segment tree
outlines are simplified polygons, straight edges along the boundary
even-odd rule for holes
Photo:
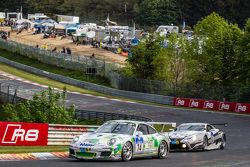
[[[238,59],[237,55],[238,51],[239,41],[241,37],[241,32],[237,25],[229,23],[223,18],[215,13],[213,13],[201,20],[195,25],[195,32],[199,38],[200,48],[197,48],[197,51],[202,51],[201,54],[197,54],[196,59],[199,61],[202,72],[202,77],[201,75],[202,80],[210,85],[215,85],[232,86],[234,82],[237,77],[237,63]]]
[[[154,64],[153,63],[155,57],[161,52],[162,48],[160,44],[162,41],[163,40],[159,38],[155,39],[154,38],[153,36],[148,37],[145,42],[142,42],[137,46],[132,49],[132,56],[129,57],[127,61],[128,61],[130,67],[132,72],[136,77],[146,79],[152,79],[154,76],[155,68],[156,68]]]
[[[40,93],[34,95],[32,99],[32,100],[25,101],[20,103],[16,105],[12,104],[8,104],[3,106],[3,112],[5,116],[5,121],[33,122],[42,123],[50,123],[71,124],[75,124],[76,122],[75,117],[74,119],[75,114],[75,110],[74,106],[70,106],[70,108],[66,108],[65,99],[66,101],[66,93],[67,95],[66,87],[62,93],[56,92],[51,88],[48,88],[48,90],[41,91]]]
[[[192,60],[190,56],[190,54],[193,50],[192,45],[187,39],[185,36],[181,35],[177,36],[177,34],[171,34],[168,39],[168,44],[166,48],[162,49],[160,53],[155,58],[153,63],[156,69],[154,73],[154,79],[155,79],[167,82],[166,83],[171,85],[172,91],[175,96],[177,94],[184,90],[185,85],[186,85],[193,82],[193,80],[198,74],[197,66],[198,62],[196,60]]]
[[[239,81],[241,84],[250,86],[250,52],[250,18],[246,21],[245,30],[242,38],[240,44],[240,63],[238,64],[239,72]]]
[[[152,26],[167,25],[175,24],[178,16],[178,12],[179,12],[177,7],[176,0],[144,0],[140,3],[139,3],[137,11],[137,22],[141,24],[142,25]]]

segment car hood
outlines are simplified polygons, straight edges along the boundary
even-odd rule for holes
[[[124,140],[129,138],[131,136],[129,135],[118,134],[108,133],[86,133],[88,134],[81,135],[79,140],[78,142],[78,146],[89,147],[95,146],[96,145],[100,145],[107,146],[110,139],[115,138],[117,141],[117,143],[121,143]]]
[[[183,138],[194,135],[203,135],[204,133],[205,132],[193,131],[173,131],[175,132],[170,132],[169,135],[170,138]]]

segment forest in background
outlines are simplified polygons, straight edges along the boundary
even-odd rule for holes
[[[198,20],[208,15],[214,11],[233,23],[237,23],[242,29],[247,19],[250,15],[250,3],[246,0],[198,0],[194,1],[190,0],[76,0],[14,0],[8,1],[4,0],[0,0],[1,5],[0,7],[0,11],[5,12],[15,12],[19,10],[22,5],[24,15],[25,14],[32,13],[44,13],[52,17],[56,14],[75,15],[80,16],[82,22],[95,22],[101,24],[106,18],[109,13],[110,19],[116,21],[121,24],[125,24],[132,25],[133,20],[142,27],[152,27],[154,28],[160,25],[168,25],[172,24],[179,25],[185,20],[187,25],[192,26],[196,24]]]

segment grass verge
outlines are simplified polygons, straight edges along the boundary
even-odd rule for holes
[[[0,48],[0,55],[3,57],[16,62],[33,67],[46,71],[57,74],[65,76],[79,80],[93,83],[110,87],[110,83],[108,79],[104,77],[98,76],[88,75],[81,71],[71,70],[66,69],[58,67],[51,65],[45,64],[35,59],[33,59],[20,55],[16,53],[15,54],[5,50],[1,50]]]
[[[0,146],[0,154],[8,154],[23,153],[27,153],[44,152],[64,152],[68,151],[68,146]]]
[[[84,94],[90,94],[96,96],[100,96],[110,98],[114,98],[118,99],[123,100],[140,103],[145,104],[161,106],[167,106],[165,105],[164,105],[153,103],[137,100],[125,98],[111,96],[104,94],[96,92],[78,87],[63,83],[53,80],[49,79],[45,77],[38,76],[34,74],[29,73],[22,70],[20,70],[10,66],[3,63],[0,63],[0,70],[5,72],[19,77],[30,81],[44,85],[50,86],[54,88],[62,89],[65,87],[66,87],[68,91],[72,91],[77,92]]]
[[[62,89],[65,87],[67,87],[67,90],[79,92],[85,94],[90,94],[98,96],[104,95],[103,94],[96,92],[85,89],[80,88],[78,87],[63,83],[56,81],[43,77],[38,76],[21,70],[17,69],[5,64],[1,63],[0,64],[0,70],[11,74],[22,78],[27,80],[31,81],[44,85],[50,86],[56,88]]]

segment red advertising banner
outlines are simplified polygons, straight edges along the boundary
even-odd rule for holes
[[[30,123],[4,122],[0,122],[0,146],[45,146],[47,145],[48,137],[48,124]]]
[[[196,108],[203,109],[220,111],[227,112],[235,112],[246,113],[250,113],[250,104],[246,103],[242,103],[226,102],[217,101],[209,100],[193,99],[185,98],[181,98],[175,97],[174,100],[173,105],[175,106],[179,106],[191,108]]]

